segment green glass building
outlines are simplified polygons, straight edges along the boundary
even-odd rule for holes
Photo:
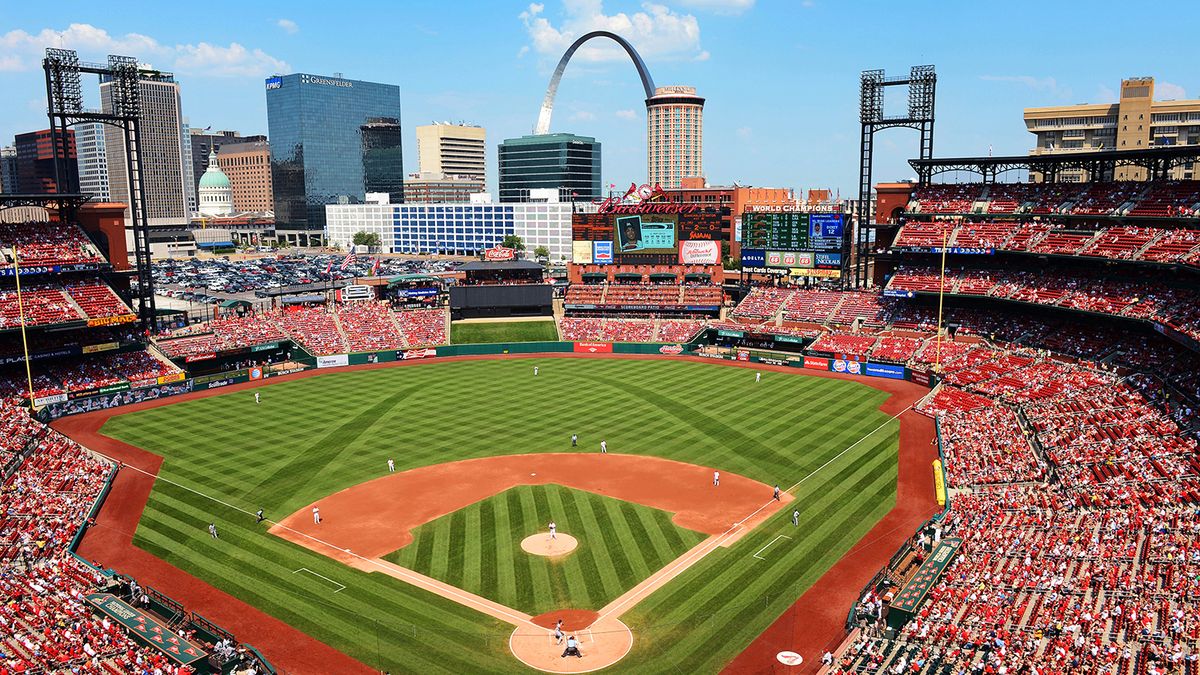
[[[498,145],[499,173],[499,202],[522,202],[528,199],[530,190],[537,188],[559,188],[561,200],[597,199],[601,198],[601,144],[593,138],[564,133],[530,135],[505,140]]]

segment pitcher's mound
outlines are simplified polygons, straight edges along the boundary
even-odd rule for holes
[[[570,535],[559,532],[553,540],[547,531],[524,538],[521,543],[521,548],[528,553],[535,555],[550,557],[557,557],[565,555],[573,551],[578,545],[577,540]]]

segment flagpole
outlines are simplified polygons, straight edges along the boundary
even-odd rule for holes
[[[30,404],[32,409],[34,406],[34,390],[32,382],[31,367],[30,363],[26,330],[26,321],[23,309],[23,295],[21,290],[19,266],[19,254],[17,244],[13,245],[13,266],[17,297],[24,357],[26,370]]]
[[[945,278],[946,250],[947,238],[947,230],[943,226],[941,264],[939,284],[937,334],[936,354],[934,368],[935,373],[940,373],[941,348],[943,329],[943,309]]]

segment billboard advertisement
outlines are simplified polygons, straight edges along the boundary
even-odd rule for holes
[[[862,375],[862,365],[860,362],[841,359],[834,359],[831,363],[831,368],[834,372],[858,375]]]
[[[811,268],[814,260],[813,253],[801,251],[766,251],[766,267]]]
[[[613,246],[613,242],[605,241],[595,241],[593,244],[593,256],[592,263],[599,265],[613,264],[614,260]]]
[[[865,363],[865,374],[869,376],[889,378],[890,379],[905,379],[905,368],[901,365],[874,363]]]
[[[613,349],[611,342],[575,342],[573,346],[573,351],[580,353],[612,353]]]
[[[695,264],[704,265],[716,265],[720,260],[720,245],[719,241],[703,240],[680,241],[679,252],[679,263],[687,265]]]
[[[641,214],[635,215],[616,216],[614,224],[614,237],[616,246],[622,255],[639,254],[653,254],[674,253],[676,249],[676,240],[677,216],[660,214]]]
[[[345,366],[349,363],[347,354],[319,356],[316,358],[318,368],[324,368]]]
[[[593,249],[592,242],[588,241],[572,241],[572,262],[575,264],[592,264],[593,260]]]
[[[741,262],[743,267],[766,267],[766,251],[761,249],[755,249],[743,248],[741,251]]]
[[[815,252],[814,267],[824,269],[840,269],[841,265],[841,253],[831,253]]]
[[[821,370],[825,371],[829,370],[829,359],[820,357],[803,356],[803,367],[807,369]]]

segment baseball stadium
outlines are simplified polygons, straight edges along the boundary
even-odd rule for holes
[[[153,260],[145,227],[125,252],[125,204],[95,203],[83,194],[0,194],[0,243],[8,269],[0,278],[0,448],[1,674],[6,673],[741,673],[1079,673],[1114,675],[1198,672],[1200,585],[1200,181],[1190,178],[1200,155],[1196,145],[1057,155],[933,158],[922,147],[912,183],[873,183],[865,165],[866,200],[747,209],[745,213],[653,187],[572,209],[570,260],[561,271],[495,244],[475,256],[319,250],[200,260],[247,285],[261,268],[305,278],[292,292],[204,300],[204,314],[170,308],[170,300],[198,291],[184,262]],[[905,123],[932,135],[932,101]],[[931,87],[932,68],[918,67],[902,84]],[[47,83],[72,65],[50,50]],[[862,89],[901,83],[867,71]],[[864,107],[863,126],[894,124]],[[131,77],[127,64],[112,62],[107,77]],[[951,171],[973,176],[967,182],[940,182]]]

